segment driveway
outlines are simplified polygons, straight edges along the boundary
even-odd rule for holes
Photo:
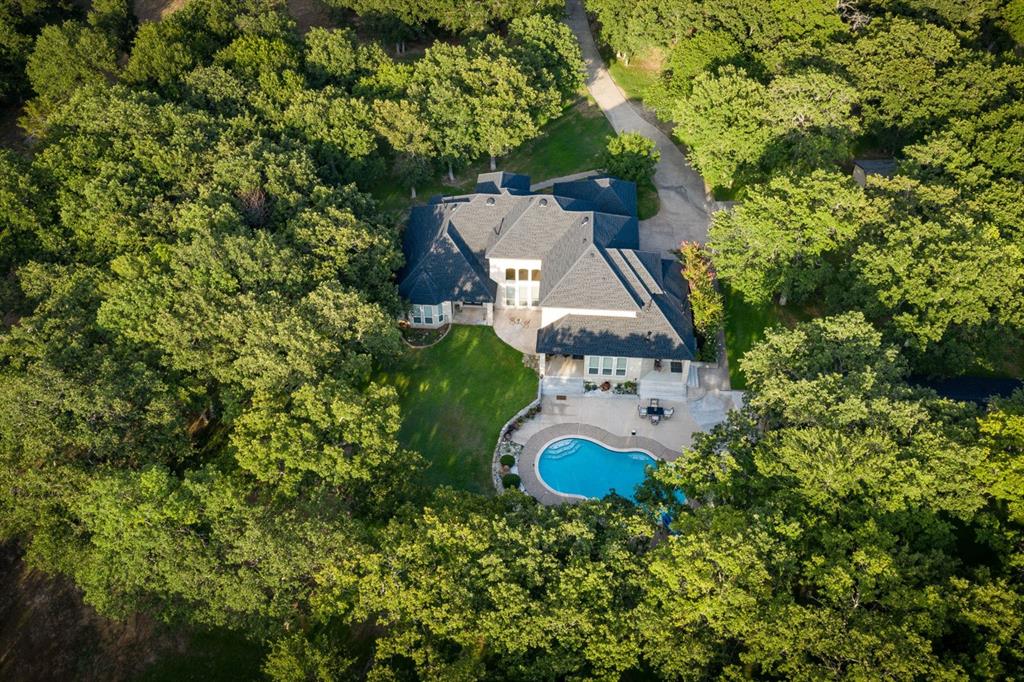
[[[587,69],[587,85],[589,92],[617,132],[638,132],[654,141],[661,154],[653,180],[660,199],[660,210],[656,216],[640,223],[640,246],[642,250],[666,252],[676,248],[683,241],[707,242],[710,208],[706,198],[703,179],[690,165],[685,156],[666,134],[644,119],[626,98],[610,76],[599,54],[582,5],[582,0],[567,0],[567,23],[578,39]]]

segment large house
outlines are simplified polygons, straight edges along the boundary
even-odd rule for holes
[[[428,205],[413,207],[403,241],[406,265],[399,277],[399,292],[411,305],[407,320],[415,327],[436,327],[461,317],[496,326],[511,323],[535,328],[526,349],[539,355],[546,393],[580,393],[586,384],[638,382],[641,396],[681,397],[696,381],[696,344],[685,284],[677,260],[639,249],[636,184],[604,176],[554,185],[552,194],[532,194],[528,176],[499,172],[480,175],[473,194],[433,198]]]

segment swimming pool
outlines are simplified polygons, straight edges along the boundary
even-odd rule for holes
[[[636,450],[627,451],[615,450],[589,439],[578,437],[567,437],[549,443],[540,454],[537,464],[537,469],[540,479],[555,492],[592,498],[601,498],[613,491],[635,502],[635,488],[644,480],[646,467],[655,465],[656,461],[650,454]]]

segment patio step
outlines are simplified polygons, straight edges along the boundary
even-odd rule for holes
[[[583,379],[576,377],[558,377],[544,376],[542,383],[542,393],[549,395],[553,394],[566,395],[582,395],[584,391]]]

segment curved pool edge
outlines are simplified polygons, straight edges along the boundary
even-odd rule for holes
[[[538,472],[539,458],[545,447],[555,441],[569,437],[575,437],[593,441],[609,449],[622,451],[637,450],[641,451],[657,460],[672,461],[679,457],[682,451],[674,451],[652,439],[640,436],[618,436],[598,427],[587,424],[573,423],[563,423],[543,429],[529,438],[519,458],[518,469],[524,489],[543,505],[575,504],[592,499],[584,496],[560,493],[550,488],[540,477]]]
[[[656,463],[662,460],[657,455],[641,447],[620,448],[609,444],[597,438],[585,435],[576,434],[569,436],[561,436],[553,438],[543,445],[533,459],[534,473],[538,481],[549,493],[562,497],[577,498],[577,502],[601,498],[594,498],[583,495],[558,491],[554,489],[544,480],[539,471],[541,456],[553,443],[572,438],[590,441],[608,450],[621,453],[632,452],[639,452],[648,456]]]

